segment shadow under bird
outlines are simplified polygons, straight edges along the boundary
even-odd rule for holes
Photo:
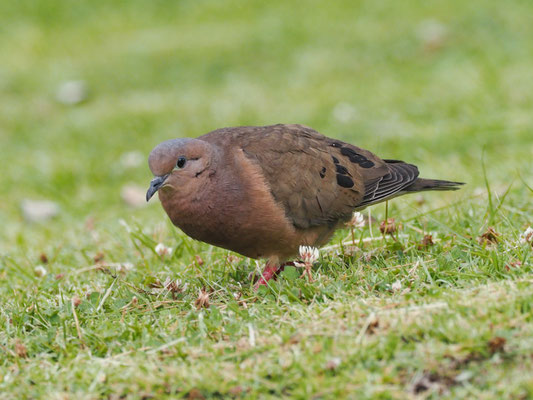
[[[265,284],[286,261],[298,254],[299,245],[320,246],[326,243],[338,228],[351,219],[353,212],[400,195],[429,190],[456,190],[463,183],[419,178],[417,166],[402,161],[381,159],[369,151],[341,141],[327,137],[308,127],[278,124],[271,126],[221,128],[194,139],[186,138],[167,140],[156,146],[149,155],[149,166],[154,176],[146,195],[147,202],[157,191],[162,205],[172,222],[192,238],[239,253],[247,257],[268,259],[259,284]]]

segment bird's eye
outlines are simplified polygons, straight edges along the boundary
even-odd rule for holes
[[[180,156],[177,161],[176,166],[176,167],[180,169],[184,167],[186,163],[186,158],[182,156]]]

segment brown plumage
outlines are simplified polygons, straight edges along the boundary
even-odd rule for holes
[[[147,201],[157,190],[163,207],[173,223],[192,238],[234,251],[248,257],[268,259],[267,272],[262,281],[266,281],[281,262],[297,254],[300,245],[320,246],[327,242],[335,230],[352,217],[352,212],[405,193],[427,190],[455,190],[462,183],[418,178],[418,170],[416,166],[395,160],[383,160],[368,151],[344,142],[326,137],[310,128],[299,125],[280,125],[259,127],[239,127],[218,129],[195,139],[176,139],[165,141],[154,148],[149,157],[149,166],[155,176],[147,193]]]

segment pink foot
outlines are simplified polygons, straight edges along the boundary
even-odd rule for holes
[[[255,285],[256,290],[257,289],[263,285],[267,285],[267,282],[271,279],[275,277],[280,267],[276,266],[278,265],[273,265],[267,264],[264,269],[259,280]]]
[[[267,285],[267,282],[272,279],[276,279],[277,275],[284,270],[285,266],[291,265],[294,266],[294,262],[287,262],[279,266],[275,265],[271,265],[267,263],[263,271],[259,280],[255,285],[255,289],[257,289],[263,285]]]

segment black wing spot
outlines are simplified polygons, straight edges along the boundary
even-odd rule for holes
[[[323,167],[319,174],[322,179],[325,177],[326,172],[326,168],[324,167]]]
[[[342,143],[338,142],[334,142],[330,145],[333,147],[340,148],[342,147]]]
[[[336,157],[332,156],[332,159],[335,164],[338,164],[339,162],[339,161]]]
[[[358,164],[362,167],[365,168],[372,168],[375,164],[371,161],[367,159],[366,160]]]
[[[336,164],[336,172],[339,174],[345,175],[348,174],[348,170],[343,166],[339,164]]]
[[[345,156],[355,158],[359,157],[360,155],[352,149],[351,148],[343,147],[340,151],[343,156]]]
[[[364,156],[360,154],[359,154],[352,149],[346,147],[342,147],[340,151],[342,155],[348,157],[351,162],[359,164],[361,167],[366,168],[370,168],[374,166],[375,164]]]
[[[349,188],[351,188],[354,184],[353,180],[349,177],[345,175],[343,175],[337,174],[336,176],[338,185],[342,187]]]

